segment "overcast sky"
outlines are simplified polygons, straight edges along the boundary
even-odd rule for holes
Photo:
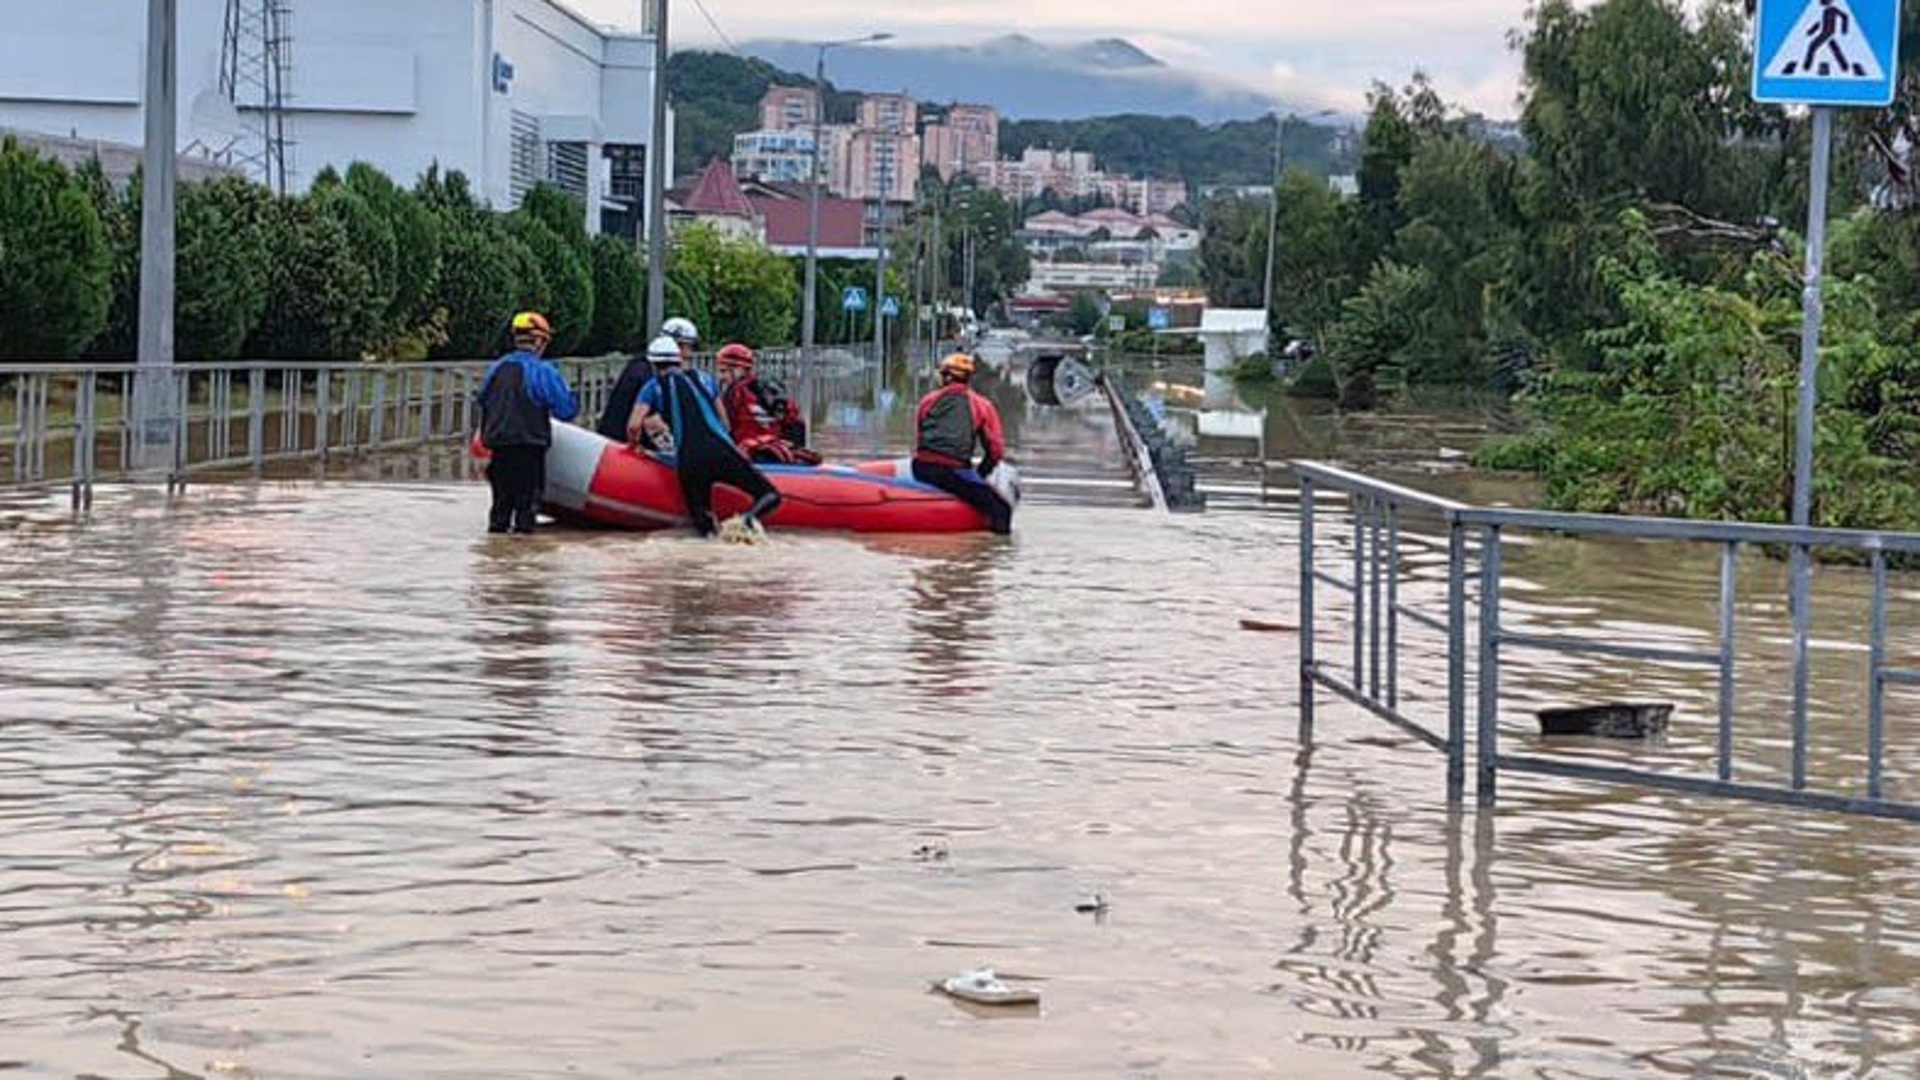
[[[1359,110],[1368,86],[1377,79],[1400,86],[1415,68],[1427,71],[1447,99],[1499,118],[1515,115],[1519,64],[1505,41],[1523,19],[1527,0],[1282,0],[1265,3],[1225,0],[933,0],[891,6],[840,0],[701,0],[721,30],[734,41],[768,38],[819,39],[890,30],[905,44],[969,43],[1016,31],[1047,41],[1076,41],[1105,36],[1125,37],[1174,66],[1224,75],[1291,103]],[[670,30],[677,46],[719,47],[719,40],[693,1],[674,0]],[[565,0],[590,18],[614,25],[638,26],[641,0]]]

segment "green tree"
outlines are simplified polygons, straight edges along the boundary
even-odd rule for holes
[[[434,319],[434,300],[442,265],[442,238],[438,220],[423,200],[397,185],[381,171],[365,163],[352,164],[345,175],[346,188],[364,201],[389,228],[396,243],[392,298],[382,321],[392,334],[401,336],[417,334]]]
[[[695,223],[680,230],[673,237],[672,270],[698,286],[707,306],[701,329],[711,342],[741,341],[761,348],[792,343],[798,302],[798,290],[791,264],[759,242],[729,239],[710,226]]]
[[[544,294],[525,296],[524,305],[541,308],[552,322],[554,337],[551,347],[552,355],[569,355],[585,342],[593,327],[594,298],[591,268],[589,261],[525,207],[506,216],[508,230],[533,256],[540,268],[540,276],[545,286]]]
[[[506,347],[506,326],[515,310],[544,307],[547,288],[538,259],[494,216],[474,216],[444,231],[443,266],[434,301],[445,322],[445,340],[436,347],[435,354],[445,358],[470,359],[495,356]]]
[[[1078,293],[1073,298],[1067,318],[1068,327],[1075,336],[1082,336],[1093,333],[1102,324],[1103,314],[1100,304],[1086,293]]]
[[[14,356],[32,359],[75,358],[106,326],[112,291],[110,251],[100,215],[86,188],[59,162],[46,159],[9,137],[0,146],[0,339]]]
[[[266,313],[271,277],[269,235],[274,209],[272,197],[266,189],[239,178],[230,177],[184,185],[178,190],[176,352],[190,360],[215,361],[235,359]]]
[[[1233,196],[1210,199],[1201,209],[1201,241],[1199,254],[1207,295],[1212,305],[1229,308],[1255,308],[1260,306],[1264,291],[1264,265],[1253,258],[1256,251],[1264,255],[1264,235],[1268,221],[1268,208],[1261,203]]]
[[[1344,302],[1341,319],[1328,330],[1325,354],[1335,376],[1341,408],[1370,410],[1404,387],[1414,348],[1425,332],[1426,309],[1420,301],[1431,285],[1426,271],[1385,260],[1376,264],[1362,289]]]
[[[594,237],[591,249],[595,294],[594,326],[583,351],[590,355],[634,351],[644,347],[646,269],[633,246],[620,238],[602,235]]]
[[[249,339],[248,350],[262,359],[357,359],[373,346],[390,296],[377,292],[372,272],[362,263],[349,224],[337,206],[329,209],[326,198],[305,199],[289,197],[278,199],[267,218],[270,259],[267,306],[262,320]]]

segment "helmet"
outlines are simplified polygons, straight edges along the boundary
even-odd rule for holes
[[[739,343],[730,343],[720,349],[716,357],[717,365],[723,369],[753,370],[756,360],[755,352],[749,347]]]
[[[511,321],[512,332],[516,336],[537,335],[551,340],[552,332],[549,321],[539,312],[525,311],[514,315]]]
[[[662,324],[661,333],[676,342],[690,345],[697,344],[700,336],[697,328],[691,320],[683,317],[675,317],[667,320]]]
[[[972,377],[975,370],[975,361],[970,355],[963,353],[955,353],[949,355],[940,361],[938,369],[941,374],[950,374],[963,379]]]
[[[682,360],[681,353],[674,339],[665,335],[654,338],[647,347],[647,358],[657,365],[662,364],[679,364]]]

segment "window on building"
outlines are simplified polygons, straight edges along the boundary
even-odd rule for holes
[[[548,184],[585,203],[588,196],[588,178],[589,158],[587,144],[578,142],[558,142],[548,144],[547,166],[545,179]]]
[[[546,171],[538,120],[535,116],[515,110],[511,115],[509,176],[509,195],[511,203],[517,207],[529,190],[545,178]]]

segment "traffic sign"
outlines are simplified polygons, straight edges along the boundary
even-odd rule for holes
[[[864,288],[857,286],[848,286],[843,289],[842,300],[843,311],[858,312],[866,310],[868,306],[868,294]]]
[[[1124,332],[1126,322],[1124,314],[1113,314],[1108,317],[1107,324],[1108,331],[1112,333],[1119,333]]]
[[[897,318],[899,314],[899,305],[896,298],[891,295],[884,297],[881,307],[881,315],[886,318]]]
[[[1147,315],[1149,329],[1160,330],[1168,328],[1170,324],[1169,313],[1165,308],[1154,307],[1149,309]]]
[[[1893,101],[1900,23],[1899,0],[1760,0],[1755,15],[1755,40],[1752,96],[1756,102],[1779,104],[1882,106]]]

